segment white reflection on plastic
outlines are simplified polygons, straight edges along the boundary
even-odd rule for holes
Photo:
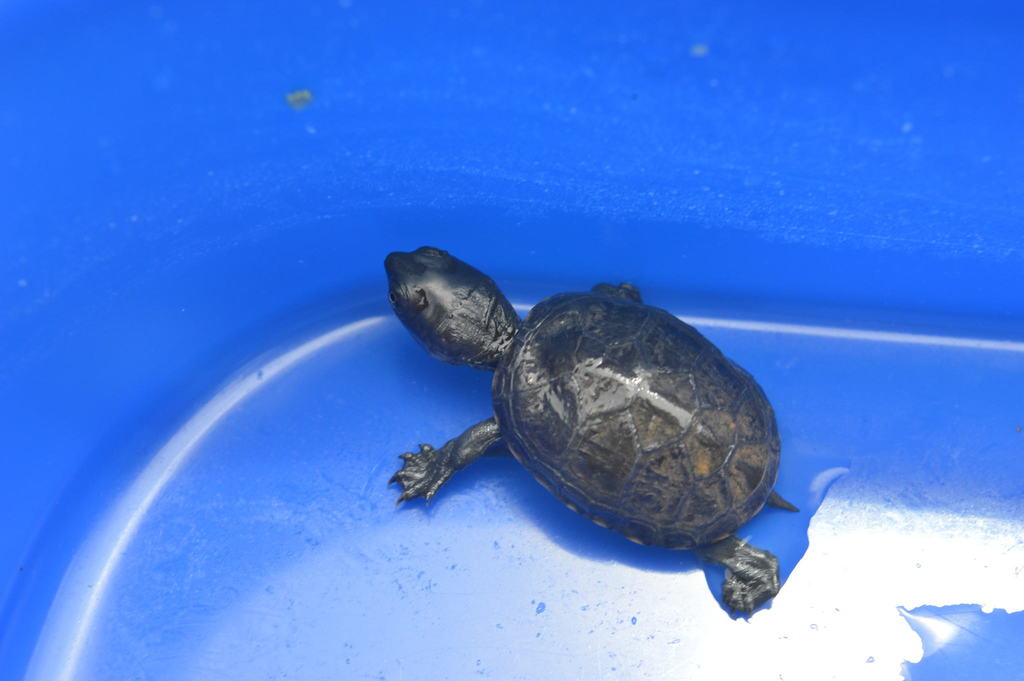
[[[781,333],[816,337],[889,343],[952,347],[956,347],[979,350],[992,350],[1024,353],[1024,342],[1001,340],[870,330],[808,325],[697,317],[682,317],[686,321],[695,326],[700,326],[772,333]]]
[[[901,607],[968,602],[1005,604],[1015,611],[1024,608],[1013,548],[1021,535],[1020,522],[933,512],[892,513],[886,506],[854,499],[836,500],[832,492],[811,525],[810,548],[770,607],[749,620],[732,620],[710,594],[702,571],[643,571],[625,563],[581,559],[537,527],[495,507],[496,497],[464,494],[447,500],[443,521],[412,513],[383,531],[357,529],[298,557],[273,575],[275,589],[265,589],[262,582],[245,593],[189,653],[183,678],[254,678],[301,669],[305,678],[334,679],[343,658],[353,656],[348,678],[422,679],[424,661],[441,657],[439,678],[472,678],[474,669],[488,670],[493,679],[743,679],[751,681],[901,681],[903,666],[957,639],[945,622],[930,617],[919,637],[901,614]],[[459,539],[445,545],[445,551],[409,552],[405,547],[422,542],[426,526],[487,513],[496,519],[485,526],[459,528]],[[283,635],[279,618],[253,618],[250,613],[287,613],[287,633]],[[380,598],[395,589],[396,575],[406,583],[402,598]],[[527,559],[528,569],[507,570],[510,555]],[[424,621],[443,623],[443,633],[423,631]],[[474,564],[474,569],[451,573],[452,564]],[[515,550],[480,550],[493,544]],[[392,651],[382,649],[380,641],[392,641]],[[494,575],[503,576],[496,589]]]
[[[917,615],[902,607],[898,609],[902,616],[909,621],[914,629],[918,632],[922,639],[923,649],[923,656],[928,656],[941,649],[954,640],[963,631],[961,627],[945,619],[923,615]]]
[[[630,565],[576,559],[535,527],[519,523],[507,529],[525,555],[545,556],[523,573],[524,584],[509,583],[496,590],[487,571],[461,575],[460,592],[487,595],[489,609],[511,621],[518,617],[538,618],[534,610],[519,607],[526,594],[542,595],[543,586],[560,584],[570,561],[576,590],[547,597],[575,607],[546,608],[543,625],[558,636],[502,661],[503,677],[604,678],[609,672],[604,650],[645,663],[642,673],[649,678],[761,678],[782,676],[788,681],[834,679],[900,681],[903,661],[917,662],[936,645],[947,645],[955,634],[937,623],[926,647],[899,610],[977,602],[985,609],[1024,610],[1024,589],[1016,572],[1024,548],[1024,525],[992,499],[979,499],[973,516],[925,510],[898,510],[868,500],[883,490],[858,490],[850,478],[831,492],[809,525],[810,547],[769,610],[759,611],[751,621],[731,620],[709,593],[700,570],[681,574],[638,571]],[[264,384],[320,350],[389,319],[376,316],[336,329],[276,358],[229,385],[206,405],[161,449],[75,559],[55,599],[28,674],[31,681],[72,681],[80,669],[81,657],[112,576],[146,513],[201,439],[233,408]],[[334,654],[309,647],[324,642],[325,623],[376,607],[378,616],[341,628],[373,648],[403,625],[402,612],[383,612],[390,607],[428,609],[455,628],[450,637],[483,650],[507,650],[506,632],[487,622],[466,621],[458,598],[396,604],[374,598],[374,590],[364,588],[396,567],[367,564],[365,579],[346,580],[360,588],[354,593],[336,579],[319,594],[300,589],[317,575],[332,575],[336,572],[301,560],[290,567],[295,588],[284,590],[294,599],[292,651],[273,644],[274,631],[256,632],[242,627],[245,617],[227,619],[211,641],[211,649],[194,651],[198,670],[220,650],[243,647],[250,657],[233,659],[234,672],[258,675],[271,664],[298,666],[334,662]],[[740,321],[688,318],[699,326],[1024,353],[1024,343]],[[643,601],[643,628],[627,619],[621,624],[605,619],[613,613],[633,611]],[[274,595],[261,590],[246,605],[277,612]],[[399,524],[391,533],[363,537],[355,544],[402,541]],[[404,662],[397,651],[393,660],[375,660],[384,671],[401,676]],[[354,544],[350,536],[325,559],[339,561]],[[823,472],[814,482],[822,492],[842,468]],[[479,543],[501,531],[496,525],[485,527]],[[608,584],[628,585],[633,591],[614,595]],[[660,594],[654,602],[640,594]]]
[[[808,503],[812,508],[820,506],[825,494],[833,482],[837,480],[850,472],[850,469],[846,467],[833,467],[820,472],[811,481],[809,487],[809,499]]]
[[[329,331],[273,358],[232,382],[214,396],[163,445],[101,523],[95,534],[84,544],[83,551],[73,559],[53,601],[26,676],[28,680],[51,681],[75,681],[77,668],[96,614],[119,562],[150,508],[202,439],[231,410],[270,381],[317,353],[381,323],[390,317],[376,316],[357,321]]]
[[[807,336],[814,337],[889,343],[964,348],[968,349],[1024,353],[1024,342],[993,339],[975,338],[849,328],[734,319],[677,315],[681,319],[696,327],[721,328],[734,330]],[[516,302],[513,306],[520,313],[528,312],[532,306]]]

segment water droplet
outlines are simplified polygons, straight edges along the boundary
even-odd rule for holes
[[[875,660],[876,659],[872,656],[870,656],[866,659],[866,663],[873,663]]]
[[[536,614],[540,614],[544,612],[546,610],[546,606],[545,602],[539,602],[536,607],[535,612]]]
[[[635,616],[631,618],[631,623],[632,625],[636,625],[637,623],[637,619]]]

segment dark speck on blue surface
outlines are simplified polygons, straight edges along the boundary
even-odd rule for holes
[[[546,606],[545,602],[541,602],[537,604],[535,611],[536,614],[540,614],[544,612],[546,610]]]

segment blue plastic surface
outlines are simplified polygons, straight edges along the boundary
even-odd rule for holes
[[[95,4],[17,0],[0,7],[0,449],[0,680],[609,678],[960,679],[968,668],[990,677],[1024,675],[1024,657],[1013,647],[1024,633],[1024,409],[1020,388],[1024,367],[1024,136],[1019,135],[1023,12],[1018,3],[593,3],[380,2]],[[780,487],[804,512],[765,511],[745,531],[780,554],[788,580],[771,607],[747,621],[728,618],[689,555],[636,547],[563,508],[511,461],[484,461],[460,474],[433,505],[393,509],[397,491],[385,487],[400,454],[422,441],[438,444],[488,414],[488,375],[441,365],[425,355],[388,314],[381,263],[385,253],[425,243],[443,246],[492,275],[519,305],[604,280],[635,282],[648,300],[690,319],[760,380],[778,411],[784,446]],[[304,88],[314,99],[299,110],[285,96]]]

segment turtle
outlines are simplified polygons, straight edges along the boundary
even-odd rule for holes
[[[671,549],[694,550],[703,560],[725,567],[722,602],[734,613],[749,614],[775,596],[781,587],[777,557],[737,537],[735,532],[766,505],[797,511],[774,490],[780,459],[780,440],[774,412],[759,384],[697,330],[663,309],[645,304],[636,286],[599,283],[589,291],[556,294],[537,303],[523,320],[490,277],[443,250],[426,245],[411,252],[391,252],[385,259],[389,301],[398,319],[431,355],[447,363],[492,371],[493,415],[437,448],[421,443],[418,451],[401,454],[402,464],[390,481],[400,487],[399,503],[420,497],[428,502],[454,474],[485,455],[509,454],[569,508],[637,543]]]

